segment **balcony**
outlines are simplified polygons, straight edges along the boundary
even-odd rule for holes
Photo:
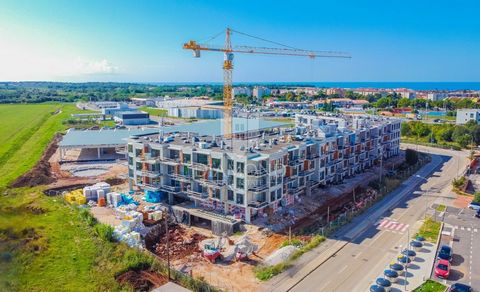
[[[197,162],[193,162],[192,167],[193,169],[198,170],[204,171],[208,169],[208,165],[202,164]]]
[[[319,157],[319,154],[317,153],[310,153],[312,154],[308,154],[306,157],[307,160],[313,160]]]
[[[191,181],[192,178],[188,176],[180,174],[169,174],[169,177],[174,180],[187,183]]]
[[[142,176],[144,176],[152,178],[156,178],[160,176],[160,173],[156,171],[144,170],[142,170],[141,173]]]
[[[257,169],[249,171],[247,174],[250,176],[254,176],[259,177],[263,176],[267,174],[267,169],[263,168],[259,169]]]
[[[162,185],[160,188],[160,190],[170,193],[179,193],[180,191],[180,187],[176,186]]]
[[[201,178],[194,179],[200,183],[200,184],[209,186],[219,188],[224,186],[225,184],[226,183],[222,180],[213,180]]]
[[[191,190],[187,190],[186,192],[189,197],[195,198],[204,199],[209,197],[208,193],[203,192],[199,192]]]
[[[260,209],[265,207],[268,206],[268,202],[264,201],[266,202],[253,201],[248,204],[249,207],[256,209]]]
[[[173,158],[163,157],[158,159],[160,163],[164,163],[163,164],[175,166],[181,163],[180,159],[178,158]]]
[[[268,189],[268,185],[266,183],[264,184],[258,184],[252,185],[248,187],[248,190],[254,192],[260,192],[264,191]]]
[[[307,176],[313,174],[314,170],[309,169],[311,170],[306,170],[298,172],[298,176],[302,177]]]

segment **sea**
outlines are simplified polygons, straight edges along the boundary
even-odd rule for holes
[[[456,90],[480,90],[480,82],[234,82],[234,86],[258,85],[267,86],[306,86],[324,88],[373,88],[382,89],[405,88],[416,90],[447,90],[451,91]],[[223,85],[219,82],[180,82],[176,83],[160,82],[148,82],[148,84],[159,85],[186,85],[190,86],[195,85]]]

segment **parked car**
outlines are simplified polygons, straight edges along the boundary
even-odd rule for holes
[[[452,257],[452,249],[450,246],[446,245],[442,245],[438,253],[437,258],[437,259],[442,260],[451,261]]]
[[[465,284],[459,283],[455,283],[450,287],[448,291],[453,292],[473,292],[473,288]]]
[[[480,218],[480,209],[478,210],[477,211],[475,215],[475,217]]]
[[[468,207],[470,208],[468,209],[479,210],[480,210],[480,203],[476,202],[471,202]]]
[[[437,263],[434,270],[435,276],[439,278],[446,279],[449,277],[450,269],[450,264],[448,260],[442,260],[442,259],[437,262]]]

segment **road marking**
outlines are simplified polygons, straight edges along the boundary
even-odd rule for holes
[[[471,230],[470,226],[468,229],[467,227],[467,231],[471,231]]]
[[[383,219],[379,225],[379,227],[383,227],[385,224],[389,222],[387,219]]]
[[[337,273],[340,274],[349,266],[346,265]]]
[[[475,228],[475,229],[472,230],[475,232],[479,231]]]
[[[394,229],[397,231],[398,231],[404,228],[405,226],[405,224],[402,223],[398,224],[398,226]]]
[[[465,229],[462,225],[460,229],[462,230],[466,230]]]

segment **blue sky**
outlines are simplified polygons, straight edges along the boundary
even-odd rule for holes
[[[480,81],[480,18],[478,14],[480,6],[476,1],[392,1],[203,1],[113,1],[1,0],[0,5],[0,80],[115,81],[152,82],[222,82],[222,54],[207,52],[195,60],[189,52],[180,48],[185,41],[207,39],[229,26],[237,30],[296,47],[314,50],[336,50],[350,52],[352,59],[311,59],[299,57],[235,55],[234,82],[345,81]],[[270,45],[233,34],[233,45]],[[222,44],[224,39],[220,37],[213,43]]]

